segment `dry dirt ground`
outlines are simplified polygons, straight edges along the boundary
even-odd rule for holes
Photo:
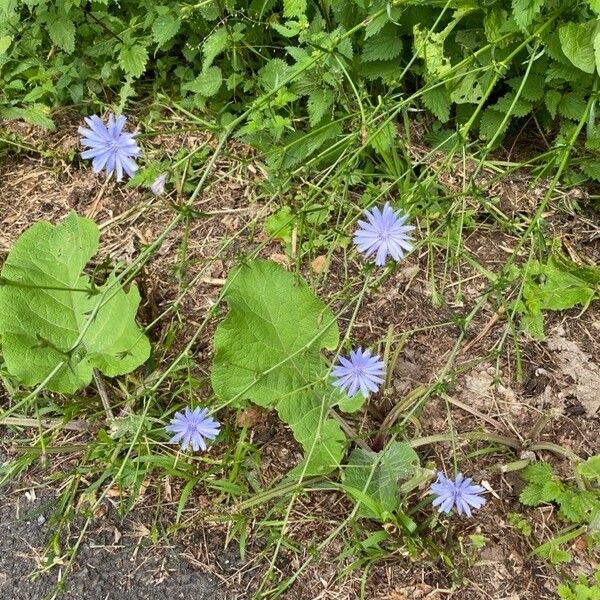
[[[485,430],[525,443],[532,437],[563,446],[583,458],[600,452],[600,424],[598,392],[600,388],[600,308],[596,302],[584,312],[573,310],[547,317],[545,342],[519,339],[524,381],[517,382],[511,343],[496,361],[489,353],[505,332],[506,323],[493,304],[483,308],[471,325],[455,358],[455,378],[448,384],[446,396],[431,399],[409,425],[415,436]],[[156,498],[149,491],[126,517],[120,517],[109,497],[84,537],[62,598],[91,600],[169,598],[210,599],[251,597],[266,567],[259,558],[261,542],[253,539],[253,522],[245,561],[241,561],[235,543],[224,545],[229,526],[200,518],[210,499],[195,491],[188,502],[188,522],[195,524],[174,535],[152,539],[151,530],[165,531],[172,522],[182,487],[174,480],[158,512]],[[492,489],[486,506],[473,521],[457,519],[438,542],[451,549],[474,533],[487,538],[483,551],[457,559],[453,569],[420,555],[412,559],[397,551],[373,566],[366,577],[366,599],[542,600],[556,598],[557,572],[530,554],[533,545],[543,542],[559,527],[552,508],[524,510],[517,500],[523,484],[515,473],[501,473],[501,465],[520,456],[471,451],[481,447],[458,441],[459,452],[464,452],[463,468]],[[72,210],[93,217],[102,229],[101,258],[128,262],[159,235],[175,214],[168,198],[155,198],[146,192],[109,183],[63,158],[77,149],[75,125],[62,130],[68,133],[48,137],[23,125],[11,126],[26,142],[52,150],[52,156],[30,151],[6,158],[0,166],[0,264],[16,237],[38,218],[56,222]],[[232,146],[226,158],[215,166],[219,183],[201,197],[196,208],[208,216],[192,222],[186,250],[189,287],[182,296],[181,281],[175,277],[183,238],[181,228],[172,232],[138,279],[144,298],[140,316],[146,324],[156,319],[177,300],[179,320],[176,341],[164,359],[183,348],[214,303],[235,256],[267,240],[258,224],[273,209],[256,200],[253,190],[263,175],[246,150]],[[456,318],[467,313],[486,287],[482,275],[465,263],[445,276],[444,301],[435,307],[430,272],[444,273],[445,253],[423,249],[415,253],[362,304],[353,329],[364,345],[381,341],[391,332],[410,332],[394,366],[390,389],[372,401],[355,426],[361,434],[376,430],[392,407],[416,387],[436,381],[459,337]],[[61,575],[60,563],[39,576],[59,491],[47,474],[70,468],[70,459],[55,458],[48,466],[36,463],[3,490],[0,499],[0,597],[7,600],[43,598]],[[292,512],[288,535],[299,547],[282,550],[274,570],[285,578],[301,567],[314,549],[350,511],[348,500],[331,491],[299,498]],[[360,571],[341,576],[342,541],[337,537],[281,597],[297,600],[359,598]],[[600,228],[592,211],[577,216],[567,210],[574,200],[585,205],[585,197],[558,193],[545,214],[549,237],[559,237],[572,258],[600,264]],[[246,413],[252,440],[261,451],[260,479],[264,484],[279,479],[301,454],[289,434],[272,414]],[[476,261],[495,272],[504,264],[516,240],[484,217],[476,230],[465,234],[464,247]],[[516,179],[499,183],[494,190],[505,214],[532,211],[543,196],[544,188],[531,190],[526,180]],[[319,291],[323,298],[333,298],[345,281],[345,258],[334,253]],[[588,552],[582,539],[570,546],[575,561],[561,570],[563,575],[591,574],[598,557]],[[210,339],[216,323],[210,323],[191,350],[200,375],[210,370]],[[441,443],[418,448],[423,461],[452,470],[450,444]],[[206,144],[206,137],[191,135],[154,140],[150,153]],[[19,457],[14,430],[1,425],[3,441],[0,461],[5,464]],[[508,524],[508,514],[516,511],[525,513],[534,530],[529,541]],[[283,247],[274,242],[264,244],[262,256],[286,263]],[[568,461],[542,450],[536,458],[550,459],[558,473],[570,474]],[[162,339],[166,326],[161,320],[150,335],[156,343]],[[76,519],[70,528],[71,542],[79,535]],[[85,444],[89,431],[69,440]],[[365,530],[378,531],[377,523],[363,523]],[[17,438],[26,440],[29,430],[20,428]],[[444,182],[451,193],[453,181]]]

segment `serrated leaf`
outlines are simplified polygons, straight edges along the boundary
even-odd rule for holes
[[[527,506],[538,506],[543,503],[542,497],[543,495],[542,486],[537,484],[530,484],[525,487],[522,491],[519,496],[519,501],[523,504]]]
[[[390,20],[387,11],[383,13],[374,17],[369,20],[365,29],[365,40],[373,36],[378,34],[385,25],[389,23]]]
[[[481,78],[480,74],[474,73],[467,73],[452,92],[450,96],[452,102],[459,104],[470,103],[478,103],[482,100],[484,92],[481,83]]]
[[[545,88],[545,79],[540,75],[531,73],[527,78],[524,84],[522,86],[522,78],[516,77],[508,81],[509,85],[516,91],[521,90],[521,97],[527,100],[534,102],[539,100],[543,97]]]
[[[373,133],[369,135],[370,145],[374,148],[377,153],[385,159],[388,158],[389,153],[396,142],[397,132],[395,124],[391,122],[387,122],[383,127],[379,126],[375,128]]]
[[[398,508],[400,501],[399,483],[413,476],[419,461],[418,456],[408,443],[393,441],[380,453],[358,448],[354,449],[350,455],[348,463],[345,468],[343,482],[345,488],[353,495],[354,489],[362,493],[370,502],[360,502],[357,512],[358,517],[379,518],[383,512],[391,513]]]
[[[333,90],[326,88],[315,88],[309,93],[307,106],[309,118],[309,122],[312,128],[313,127],[320,123],[333,104],[335,97]]]
[[[376,36],[370,37],[365,41],[362,53],[362,61],[367,62],[382,60],[384,61],[393,59],[400,56],[403,47],[401,35],[399,27],[393,24],[387,23]]]
[[[49,130],[55,130],[56,128],[55,124],[49,115],[50,111],[49,107],[41,104],[34,104],[26,108],[12,107],[0,110],[0,115],[3,119],[10,120],[24,120],[25,122],[45,128]]]
[[[546,265],[534,260],[529,266],[527,272],[527,278],[523,286],[523,296],[522,303],[516,307],[518,312],[522,313],[522,324],[524,328],[534,339],[544,340],[543,325],[543,310],[564,310],[580,306],[586,308],[597,294],[598,286],[600,282],[600,269],[592,267],[580,267],[565,257],[557,254],[550,257]]]
[[[129,373],[146,361],[150,353],[150,342],[136,324],[135,318],[141,297],[133,284],[127,294],[112,277],[92,295],[80,290],[90,289],[90,278],[82,272],[90,259],[98,251],[99,230],[94,222],[71,213],[61,224],[55,226],[43,221],[32,226],[19,237],[10,252],[2,269],[1,276],[9,284],[0,285],[0,336],[3,354],[9,372],[27,386],[34,386],[45,380],[56,368],[60,367],[47,384],[47,389],[58,392],[72,393],[91,383],[93,367],[109,377]]]
[[[579,165],[581,170],[586,176],[595,181],[600,182],[600,161],[596,160],[586,160]]]
[[[532,109],[532,104],[523,98],[515,98],[516,94],[515,92],[510,92],[497,101],[493,108],[496,110],[505,114],[509,114],[513,117],[523,117],[529,114]]]
[[[593,73],[596,66],[594,44],[594,38],[597,27],[597,21],[593,20],[586,23],[569,23],[559,28],[559,37],[562,49],[567,58],[578,68],[587,73]]]
[[[526,28],[531,25],[543,7],[546,0],[512,0],[512,7],[515,20],[519,26]]]
[[[302,470],[305,474],[329,472],[338,466],[344,454],[345,437],[337,422],[328,417],[329,409],[337,401],[335,391],[322,382],[329,368],[321,354],[321,348],[333,349],[338,345],[339,335],[336,319],[330,309],[317,298],[304,281],[271,261],[255,260],[238,268],[229,276],[225,289],[225,298],[229,305],[229,312],[215,333],[212,384],[216,395],[224,402],[241,402],[248,399],[261,406],[275,408],[281,419],[289,425],[295,437],[304,447],[306,458]]]
[[[68,53],[73,53],[75,46],[75,26],[72,20],[66,14],[55,11],[49,11],[46,17],[46,25],[52,42]]]
[[[413,26],[414,45],[415,51],[418,57],[424,61],[427,72],[435,78],[442,78],[451,68],[450,60],[444,55],[444,41],[447,34],[445,31],[437,34],[433,34],[426,28],[422,28],[418,25]]]
[[[596,483],[600,483],[600,455],[596,455],[591,457],[584,462],[578,464],[577,469],[578,473],[583,477],[591,481],[595,481]]]
[[[578,92],[569,92],[563,96],[558,106],[558,113],[562,116],[577,122],[581,120],[582,116],[586,110],[587,102],[582,92],[576,91]]]
[[[553,119],[556,117],[558,106],[562,98],[562,94],[555,90],[548,90],[545,95],[544,101],[547,109]]]
[[[439,85],[436,87],[425,91],[422,96],[423,103],[437,119],[444,123],[448,121],[450,116],[450,107],[451,105],[449,96],[445,86]]]
[[[211,66],[215,58],[226,50],[228,47],[230,39],[226,27],[221,26],[209,35],[204,42],[203,47],[203,70],[204,70]]]
[[[553,471],[550,464],[543,462],[538,462],[527,465],[523,471],[523,476],[525,480],[531,483],[543,485],[544,484],[553,477]]]
[[[302,17],[306,13],[307,7],[307,0],[283,0],[283,13],[284,17],[289,18],[297,18]]]
[[[124,72],[129,75],[136,78],[141,76],[144,73],[148,59],[148,53],[145,47],[138,44],[134,44],[130,46],[123,46],[120,51],[119,56],[119,63]]]
[[[170,14],[166,14],[157,17],[152,25],[152,31],[153,37],[158,46],[159,47],[171,40],[178,32],[181,26],[181,20]]]
[[[281,85],[281,82],[285,80],[290,75],[291,68],[283,59],[270,59],[267,63],[259,72],[259,81],[262,87],[267,91],[272,91]]]
[[[183,88],[198,94],[206,98],[216,95],[221,87],[223,79],[221,69],[216,66],[211,66],[198,75],[193,81],[184,85]]]
[[[500,139],[507,127],[510,120],[503,124],[505,117],[505,113],[497,111],[493,108],[489,108],[484,111],[479,126],[480,137],[485,140],[491,141],[493,139]]]
[[[272,167],[276,164],[283,168],[289,168],[302,162],[308,159],[328,141],[339,136],[342,132],[342,125],[338,122],[326,123],[307,133],[299,131],[293,133],[286,140],[286,144],[283,150],[279,149],[274,150],[269,156],[269,163]]]

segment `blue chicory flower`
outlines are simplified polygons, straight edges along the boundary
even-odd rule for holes
[[[332,374],[336,381],[334,381],[334,385],[346,391],[349,397],[355,396],[359,389],[366,399],[370,392],[377,392],[384,379],[385,366],[379,355],[372,355],[370,350],[363,351],[360,346],[357,350],[351,351],[349,359],[340,356],[338,365],[332,370]]]
[[[82,159],[92,159],[93,172],[98,173],[104,169],[108,177],[115,171],[117,181],[122,181],[124,171],[130,178],[138,168],[134,158],[140,156],[141,151],[134,138],[136,134],[123,131],[126,121],[126,117],[122,115],[116,118],[113,114],[109,114],[107,126],[98,115],[84,118],[89,128],[79,127],[78,132],[82,135],[81,144],[88,149],[81,153]]]
[[[396,262],[403,258],[406,251],[410,251],[413,247],[408,233],[416,227],[405,224],[409,216],[393,209],[387,201],[382,210],[376,207],[363,213],[367,220],[358,220],[359,227],[354,236],[354,243],[367,258],[376,253],[375,264],[379,266],[384,266],[389,254]]]
[[[472,478],[465,478],[462,473],[458,473],[454,481],[446,477],[442,472],[438,472],[438,476],[436,481],[430,488],[430,493],[437,497],[433,500],[433,505],[439,508],[439,512],[450,513],[454,507],[459,515],[465,514],[469,517],[472,517],[471,508],[478,509],[485,505],[486,499],[480,495],[486,491],[484,487],[472,484]]]
[[[182,450],[187,450],[191,444],[193,451],[206,450],[207,447],[205,439],[212,440],[219,434],[220,428],[220,424],[208,415],[208,409],[201,409],[197,407],[193,410],[186,406],[184,413],[180,412],[176,412],[170,424],[165,427],[166,431],[174,434],[169,443],[181,443]]]

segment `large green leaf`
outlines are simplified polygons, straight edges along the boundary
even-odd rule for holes
[[[419,461],[418,456],[408,443],[393,441],[380,453],[358,448],[354,449],[350,455],[349,462],[345,469],[343,482],[346,491],[358,499],[360,503],[357,512],[358,516],[385,520],[384,512],[392,513],[398,508],[400,500],[399,485],[400,481],[407,480],[415,474]]]
[[[1,272],[0,301],[0,336],[4,358],[10,373],[29,386],[41,383],[60,365],[60,368],[47,384],[47,388],[55,392],[72,393],[90,383],[94,367],[108,376],[117,376],[131,371],[147,360],[150,352],[150,342],[136,324],[135,318],[140,299],[139,292],[133,284],[127,294],[112,277],[102,286],[89,293],[91,286],[90,278],[81,272],[98,248],[99,230],[94,222],[71,213],[61,224],[54,226],[47,222],[36,223],[18,238],[8,256]]]
[[[560,44],[564,53],[571,62],[578,68],[587,73],[593,73],[596,65],[595,61],[594,36],[597,29],[597,19],[583,23],[569,23],[561,27],[559,31]]]
[[[338,423],[327,416],[331,406],[340,402],[340,395],[331,389],[324,380],[328,367],[320,352],[322,348],[334,349],[338,344],[339,334],[336,320],[330,309],[317,298],[304,281],[272,262],[257,260],[242,266],[232,273],[227,282],[225,296],[231,310],[216,331],[212,382],[215,393],[223,401],[238,402],[248,399],[262,406],[275,408],[281,419],[289,425],[295,437],[304,447],[307,461],[298,469],[307,474],[329,472],[340,464],[345,448],[345,437]]]

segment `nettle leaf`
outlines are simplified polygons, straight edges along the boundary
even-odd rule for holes
[[[577,470],[580,475],[591,481],[595,481],[596,483],[600,484],[600,455],[596,455],[591,457],[577,466]]]
[[[450,96],[451,101],[458,104],[471,103],[478,103],[482,100],[484,93],[482,85],[482,76],[476,73],[467,73],[460,81],[452,92]]]
[[[306,13],[307,7],[307,0],[283,0],[283,14],[285,18],[302,17]]]
[[[156,18],[152,26],[152,32],[154,40],[158,45],[159,47],[165,44],[173,38],[178,32],[181,26],[181,20],[170,14],[164,14]]]
[[[312,127],[316,126],[321,121],[332,106],[335,100],[335,93],[330,88],[314,88],[309,92],[307,106],[309,118],[309,122]]]
[[[523,298],[517,305],[517,311],[522,314],[521,327],[534,338],[540,340],[544,340],[543,319],[543,310],[564,310],[580,306],[585,309],[598,294],[600,283],[600,269],[593,267],[581,267],[557,253],[551,257],[545,265],[535,261],[528,268],[526,280],[523,287]]]
[[[134,44],[130,46],[123,46],[120,51],[119,56],[119,64],[125,73],[134,77],[139,77],[144,73],[148,59],[148,53],[145,47],[138,44]]]
[[[490,141],[494,139],[501,139],[509,124],[510,119],[505,121],[506,114],[492,108],[488,108],[484,110],[481,118],[479,128],[480,138]]]
[[[582,114],[586,111],[587,102],[581,91],[574,91],[566,94],[562,97],[558,105],[558,111],[560,115],[576,122],[580,121]]]
[[[433,88],[427,89],[422,96],[422,101],[426,108],[438,119],[443,123],[448,122],[450,115],[450,108],[451,106],[448,92],[444,85],[439,85]]]
[[[597,27],[597,20],[592,20],[585,23],[569,23],[563,26],[559,30],[559,37],[562,50],[569,60],[578,68],[587,73],[593,73],[596,65],[594,43],[595,34]]]
[[[556,90],[548,90],[545,95],[544,99],[545,105],[553,120],[556,116],[559,104],[562,98],[562,94]]]
[[[520,27],[529,27],[533,22],[543,7],[546,0],[512,0],[512,7],[515,20]]]
[[[68,53],[72,53],[75,48],[75,26],[72,20],[64,13],[54,10],[48,12],[46,18],[46,25],[52,42]]]
[[[362,56],[362,60],[366,62],[381,60],[390,60],[400,56],[403,46],[399,27],[390,23],[383,27],[378,34],[366,39],[363,49]]]
[[[399,483],[414,476],[419,462],[418,456],[408,443],[393,441],[380,453],[357,448],[352,451],[347,465],[344,470],[343,484],[347,492],[359,501],[357,513],[358,517],[373,518],[384,520],[384,512],[393,513],[398,507],[400,502]]]
[[[414,49],[417,56],[423,60],[428,73],[436,78],[442,78],[451,68],[451,63],[444,53],[444,42],[448,34],[447,29],[439,33],[432,33],[426,28],[421,28],[418,24],[413,26],[414,44]]]
[[[218,28],[207,37],[203,45],[203,69],[205,70],[212,65],[214,59],[228,48],[230,38],[226,27],[223,26]]]
[[[534,102],[539,100],[543,97],[545,89],[545,78],[541,75],[531,73],[523,84],[522,78],[518,77],[510,79],[507,83],[516,91],[521,90],[521,96],[525,99]]]
[[[262,260],[255,260],[238,268],[229,276],[225,290],[225,298],[229,305],[230,311],[215,333],[212,384],[216,394],[223,402],[236,403],[249,400],[261,406],[275,408],[281,419],[289,425],[297,441],[301,443],[305,451],[305,463],[295,470],[308,474],[329,472],[338,466],[344,454],[346,440],[339,424],[328,416],[330,408],[341,400],[338,392],[325,381],[329,366],[320,353],[322,348],[333,349],[338,345],[339,337],[337,322],[331,310],[317,298],[304,281],[273,262]]]
[[[90,259],[98,250],[99,230],[94,222],[71,213],[61,224],[54,226],[44,221],[34,224],[19,237],[11,250],[1,271],[0,302],[0,335],[3,355],[9,372],[27,386],[38,385],[59,367],[46,386],[52,392],[73,393],[91,383],[93,367],[111,377],[131,372],[147,360],[150,353],[150,342],[134,321],[140,300],[138,289],[133,285],[127,294],[112,276],[92,294],[87,292],[91,285],[90,278],[82,272]]]
[[[184,89],[197,93],[205,97],[210,97],[216,95],[220,89],[223,81],[221,68],[215,66],[211,66],[198,75],[195,80],[184,85]]]

